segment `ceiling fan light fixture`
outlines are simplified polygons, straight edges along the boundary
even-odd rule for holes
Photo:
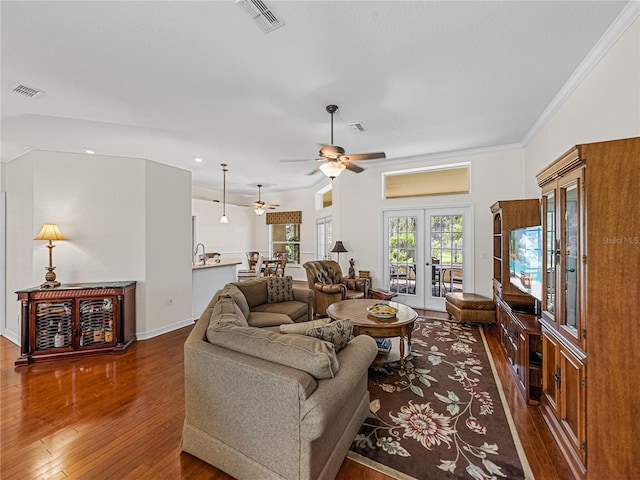
[[[260,216],[264,214],[266,210],[261,207],[259,207],[254,210],[254,212],[259,216]]]
[[[327,177],[333,179],[340,175],[346,168],[344,164],[340,162],[334,161],[329,161],[320,165],[319,168]]]

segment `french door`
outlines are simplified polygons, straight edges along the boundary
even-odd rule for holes
[[[384,263],[381,270],[385,280],[385,288],[398,294],[395,300],[413,307],[444,311],[444,298],[447,292],[473,291],[473,206],[461,206],[402,210],[388,210],[383,212],[384,222]]]

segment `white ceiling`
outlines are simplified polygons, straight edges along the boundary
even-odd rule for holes
[[[256,193],[256,183],[265,184],[264,192],[309,187],[323,178],[321,174],[310,176],[320,143],[330,143],[330,117],[324,107],[331,102],[340,106],[335,118],[334,141],[350,154],[384,150],[390,162],[400,163],[406,157],[522,143],[552,100],[625,7],[627,1],[512,1],[468,2],[438,1],[293,1],[269,3],[286,25],[265,35],[234,1],[16,1],[1,1],[1,160],[9,161],[32,149],[79,152],[90,146],[99,154],[147,158],[193,171],[193,185],[221,189],[221,163],[228,163],[227,187],[231,193]],[[17,82],[47,92],[35,100],[11,92]],[[358,134],[347,125],[359,121],[366,130]],[[299,163],[280,163],[284,159],[310,159]]]

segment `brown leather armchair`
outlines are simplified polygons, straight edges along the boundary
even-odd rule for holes
[[[309,287],[314,293],[314,314],[322,316],[327,316],[326,310],[328,306],[335,302],[348,299],[368,298],[369,282],[369,278],[350,278],[343,276],[341,268],[337,262],[330,260],[317,260],[307,262],[303,265],[306,271]]]

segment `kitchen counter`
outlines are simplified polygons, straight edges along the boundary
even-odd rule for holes
[[[221,267],[232,265],[242,264],[242,260],[239,258],[221,258],[219,263],[216,263],[212,260],[208,260],[206,264],[196,264],[192,265],[192,270]]]
[[[219,263],[215,263],[211,260],[206,265],[192,265],[192,319],[198,319],[217,290],[221,289],[225,284],[237,281],[237,266],[242,264],[241,258],[226,258],[222,257]]]

